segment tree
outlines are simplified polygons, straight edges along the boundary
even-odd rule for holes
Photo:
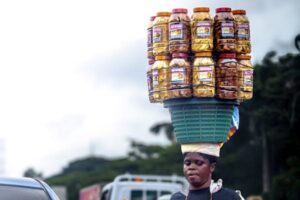
[[[150,132],[157,135],[161,133],[163,131],[167,138],[167,139],[173,143],[175,142],[175,140],[174,129],[171,123],[169,122],[165,122],[161,123],[158,123],[154,125],[150,128]]]
[[[26,177],[34,178],[43,179],[43,176],[41,172],[38,172],[33,169],[33,168],[29,168],[24,172],[23,176]]]

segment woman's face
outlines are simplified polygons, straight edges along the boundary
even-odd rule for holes
[[[205,188],[210,186],[211,179],[211,175],[215,168],[215,163],[210,164],[209,161],[197,153],[189,153],[185,156],[184,161],[184,166],[183,168],[184,174],[189,183],[190,183],[191,187],[190,189],[196,189]]]

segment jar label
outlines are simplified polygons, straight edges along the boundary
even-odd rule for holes
[[[172,67],[171,70],[171,83],[173,84],[184,83],[186,75],[185,69],[181,67]]]
[[[198,69],[199,69],[198,74],[199,72],[199,81],[213,81],[213,66],[199,66]]]
[[[198,22],[196,26],[196,31],[197,37],[203,38],[206,37],[210,37],[211,32],[210,28],[211,30],[211,26],[210,22],[205,22],[206,21],[202,22]]]
[[[148,47],[152,47],[152,40],[153,32],[152,34],[153,30],[154,29],[150,28],[148,30],[148,39],[147,37],[148,41],[147,39],[148,42],[147,43]]]
[[[152,40],[153,38],[153,43],[160,43],[162,40],[162,36],[163,32],[162,31],[162,27],[154,27],[153,30],[153,36]]]
[[[152,91],[153,87],[152,89],[152,83],[153,83],[151,75],[151,73],[147,73],[147,80],[148,90],[149,92]]]
[[[244,84],[248,86],[253,86],[253,70],[252,69],[250,70],[245,70],[244,73]]]
[[[159,75],[158,70],[153,70],[152,73],[153,88],[158,87],[159,83]]]
[[[249,37],[249,24],[245,23],[241,24],[238,24],[237,27],[238,31],[237,29],[237,37],[242,39],[246,39],[244,38],[248,39]]]
[[[221,33],[223,38],[234,38],[234,23],[232,22],[222,22],[221,25]]]
[[[170,24],[170,40],[179,40],[183,39],[183,33],[184,25],[181,23],[174,23]]]

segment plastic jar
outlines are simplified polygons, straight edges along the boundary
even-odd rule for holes
[[[182,53],[175,53],[171,56],[173,57],[170,63],[170,78],[169,91],[170,99],[175,98],[185,98],[190,97],[192,96],[191,83],[191,66],[188,60],[188,54]]]
[[[216,96],[221,99],[237,99],[238,97],[238,73],[236,55],[235,53],[222,53],[224,54],[220,54],[217,64],[216,69]]]
[[[147,76],[148,93],[149,99],[149,100],[152,104],[153,103],[155,102],[153,96],[153,84],[152,71],[152,67],[155,61],[154,59],[149,59],[148,61]]]
[[[212,51],[213,49],[213,19],[209,13],[210,9],[207,7],[197,7],[193,9],[194,12],[191,18],[191,43],[192,51],[196,53],[199,52],[203,52]]]
[[[158,12],[156,17],[154,21],[153,22],[153,52],[154,56],[164,55],[168,55],[169,53],[169,46],[168,48],[169,42],[169,26],[168,24],[169,18],[171,14],[170,12]]]
[[[238,94],[238,99],[243,100],[248,100],[252,98],[253,94],[253,67],[251,61],[251,56],[249,55],[239,55],[237,56],[238,66],[238,85],[239,89]]]
[[[214,62],[212,58],[212,53],[210,52],[200,52],[202,53],[197,53],[195,54],[195,58],[193,64],[192,82],[193,86],[193,96],[198,97],[214,97],[215,95],[215,69]]]
[[[190,19],[188,15],[186,14],[188,13],[187,9],[182,8],[172,9],[172,14],[169,19],[169,50],[171,54],[176,53],[189,53],[190,47]]]
[[[214,38],[215,44],[215,50],[218,52],[235,52],[236,50],[235,29],[235,23],[234,18],[231,12],[231,8],[217,8],[216,11],[216,15],[214,19],[214,30],[215,40]]]
[[[152,67],[152,78],[153,94],[153,98],[155,102],[160,102],[164,100],[169,99],[169,94],[168,90],[170,81],[170,76],[169,69],[170,57],[168,56],[156,56],[155,59],[156,60]]]
[[[248,17],[246,15],[246,11],[244,10],[233,10],[232,13],[233,13],[236,25],[236,52],[239,54],[244,54],[251,53],[250,33],[250,29]]]
[[[150,20],[147,30],[147,47],[148,57],[149,59],[153,59],[154,58],[153,51],[153,38],[152,40],[153,34],[153,22],[156,17],[157,16],[153,16],[149,18],[151,19]]]

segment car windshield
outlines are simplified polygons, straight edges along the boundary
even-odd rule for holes
[[[7,200],[49,200],[49,199],[48,195],[44,192],[44,190],[36,188],[31,188],[14,186],[0,185],[0,199]]]

